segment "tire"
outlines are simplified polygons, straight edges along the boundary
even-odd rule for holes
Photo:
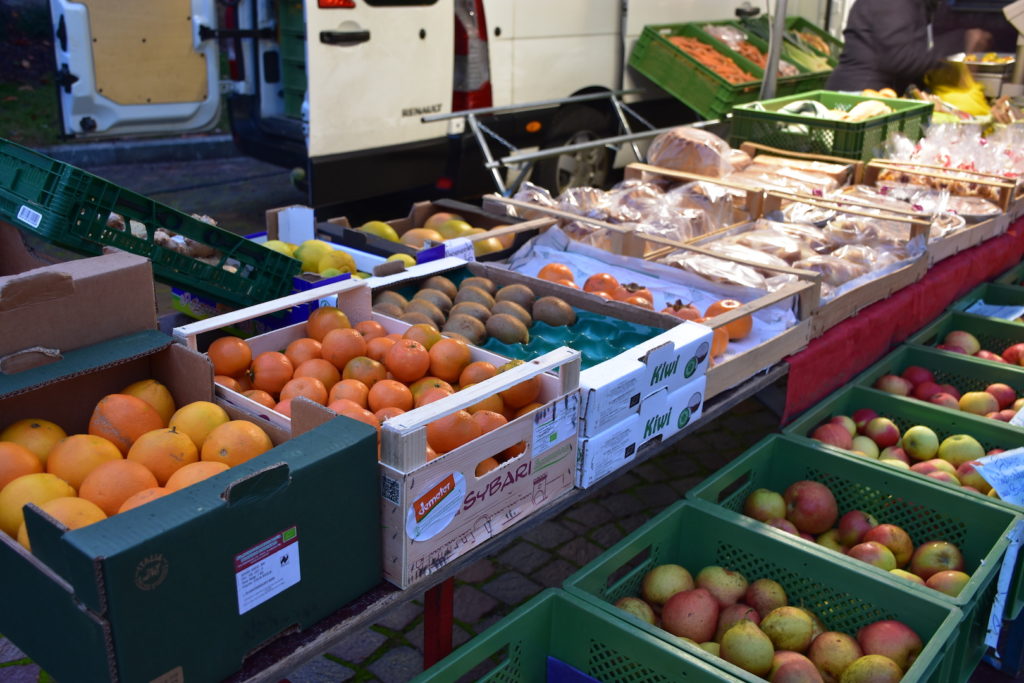
[[[604,187],[612,173],[613,158],[610,150],[603,146],[540,160],[534,165],[531,181],[546,188],[556,196],[568,188],[581,186]],[[550,132],[546,138],[543,148],[556,147],[605,138],[614,135],[617,129],[610,113],[593,107],[574,105],[565,107],[556,115]]]

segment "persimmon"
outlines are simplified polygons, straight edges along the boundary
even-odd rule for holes
[[[651,310],[654,308],[652,300],[640,294],[633,294],[624,299],[624,302]]]
[[[492,363],[485,361],[475,361],[467,365],[460,374],[458,380],[458,384],[463,387],[481,382],[494,376],[498,373],[497,369]]]
[[[430,365],[430,357],[426,348],[419,342],[409,339],[405,339],[397,343],[389,349],[385,357],[384,364],[389,372],[398,380],[407,383],[416,381],[426,375]]]
[[[724,325],[729,335],[730,340],[739,340],[744,338],[749,335],[752,329],[753,320],[751,315],[744,315]],[[736,310],[743,306],[742,302],[734,299],[723,299],[712,304],[705,312],[705,317],[710,318]]]
[[[697,319],[702,317],[700,310],[692,303],[684,303],[679,298],[676,301],[666,306],[661,312],[678,317],[684,320],[696,321]]]
[[[321,342],[308,337],[298,339],[294,340],[288,344],[284,352],[285,354],[296,368],[300,366],[303,362],[313,359],[322,359],[321,352]]]
[[[345,399],[353,401],[360,407],[367,407],[369,388],[364,384],[358,380],[352,379],[342,379],[332,387],[329,393],[328,400],[328,405],[339,399]]]
[[[232,336],[223,336],[213,341],[207,349],[207,355],[213,365],[215,374],[233,377],[248,369],[252,360],[252,352],[247,342],[240,338]]]
[[[368,409],[375,413],[380,410],[387,407],[399,408],[404,412],[412,409],[414,404],[413,394],[407,386],[396,380],[383,379],[370,387],[367,399]]]
[[[333,330],[350,329],[351,325],[346,314],[338,308],[330,306],[320,306],[312,312],[306,322],[306,333],[308,337],[321,342],[328,333]]]
[[[595,292],[590,292],[596,296],[597,296],[606,300],[614,300],[611,294],[607,292],[601,291]]]
[[[322,382],[318,379],[314,377],[296,377],[287,382],[280,392],[280,400],[291,399],[300,396],[306,397],[312,401],[321,405],[326,405],[328,401],[328,391]]]
[[[558,280],[575,280],[573,272],[567,265],[559,263],[549,263],[541,268],[536,277],[543,280],[553,281]]]
[[[591,293],[604,292],[611,294],[619,287],[619,282],[615,277],[608,273],[597,273],[589,277],[584,284],[583,291]]]
[[[342,373],[342,379],[355,379],[361,382],[371,389],[375,383],[384,379],[387,377],[387,370],[383,363],[372,359],[365,355],[361,355],[352,359],[346,364]]]
[[[339,381],[342,379],[341,374],[333,364],[322,358],[313,358],[303,362],[295,367],[293,378],[306,377],[311,377],[320,380],[328,391]]]
[[[429,370],[430,374],[451,383],[459,380],[462,372],[472,361],[470,348],[466,343],[460,340],[448,338],[443,338],[435,343],[428,351],[430,359]]]
[[[294,367],[285,354],[274,351],[261,352],[253,361],[252,368],[252,387],[276,396],[293,376]]]
[[[322,357],[330,362],[342,372],[347,363],[355,357],[366,355],[366,341],[358,331],[350,328],[332,330],[324,337],[321,351]]]
[[[480,436],[482,432],[480,427],[469,413],[464,410],[460,410],[427,424],[427,442],[439,455],[454,450]]]
[[[385,337],[388,333],[386,329],[379,322],[371,320],[357,322],[354,327],[368,342],[373,339]]]
[[[388,337],[379,337],[367,341],[366,355],[376,361],[382,362],[388,350],[396,341]]]
[[[575,289],[581,289],[573,280],[565,279],[553,280],[554,284],[559,284],[565,286]]]

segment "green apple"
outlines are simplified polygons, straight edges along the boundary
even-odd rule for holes
[[[937,434],[927,426],[918,425],[910,428],[902,435],[903,444],[902,448],[913,460],[920,461],[930,460],[935,457],[939,449],[939,440]]]
[[[399,236],[392,226],[382,221],[369,221],[358,228],[358,230],[372,234],[384,239],[395,242],[399,242]]]
[[[938,457],[952,464],[954,468],[959,467],[963,463],[978,459],[985,455],[985,449],[978,441],[969,435],[963,434],[958,434],[947,437],[940,445],[938,451]]]

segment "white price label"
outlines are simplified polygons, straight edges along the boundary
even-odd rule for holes
[[[561,442],[577,435],[580,397],[578,392],[567,396],[561,401],[556,401],[534,412],[533,421],[533,452],[535,456],[544,453]]]
[[[292,527],[235,556],[234,561],[239,612],[240,616],[301,581],[297,527]]]
[[[454,238],[445,241],[444,246],[445,256],[459,258],[468,261],[475,261],[475,254],[472,242],[465,238]]]

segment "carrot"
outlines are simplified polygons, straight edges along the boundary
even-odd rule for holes
[[[682,36],[673,36],[668,39],[677,47],[730,83],[742,83],[757,80],[752,76],[744,71],[730,58],[720,53],[712,47],[694,38]]]

